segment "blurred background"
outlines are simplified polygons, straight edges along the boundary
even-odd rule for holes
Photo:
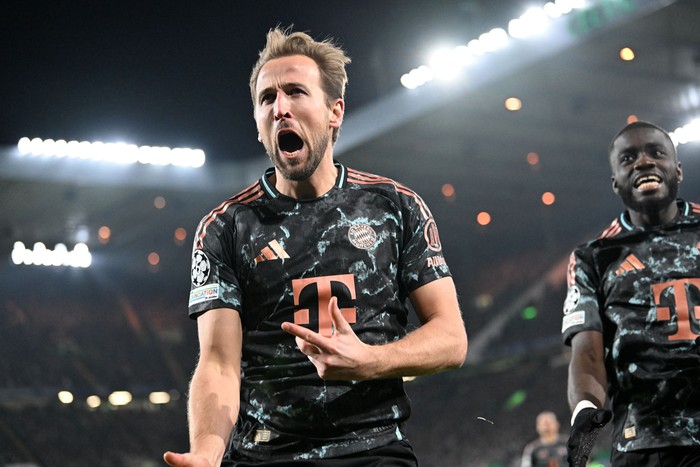
[[[344,127],[336,148],[336,158],[350,167],[390,177],[418,191],[432,209],[458,290],[470,342],[468,360],[461,370],[407,382],[415,410],[407,430],[423,466],[515,466],[526,443],[535,438],[535,415],[546,408],[556,413],[568,433],[566,386],[568,354],[559,337],[567,258],[573,247],[598,234],[623,209],[611,189],[606,149],[613,135],[630,120],[650,120],[673,132],[685,174],[680,196],[699,201],[700,5],[696,0],[488,0],[222,1],[171,1],[5,0],[0,6],[0,292],[0,466],[157,466],[164,450],[187,450],[186,390],[197,355],[196,324],[187,317],[192,236],[199,219],[225,199],[254,182],[270,164],[256,137],[247,78],[268,30],[279,23],[319,38],[333,37],[351,55]],[[603,434],[594,462],[604,466],[610,449]]]

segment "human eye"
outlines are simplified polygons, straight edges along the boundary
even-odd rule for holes
[[[260,100],[260,104],[268,104],[274,101],[274,94],[272,93],[263,93],[262,95],[261,93],[259,100]]]

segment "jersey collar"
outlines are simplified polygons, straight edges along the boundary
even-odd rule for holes
[[[619,219],[620,225],[627,231],[632,231],[635,227],[632,223],[629,214],[630,213],[626,210],[620,214]],[[676,203],[678,207],[680,217],[684,217],[689,215],[691,211],[691,207],[689,203],[681,199],[677,199]]]
[[[260,180],[261,186],[267,195],[272,198],[277,198],[283,196],[270,181],[271,176],[275,173],[274,167],[269,167],[264,173]],[[347,182],[347,171],[345,166],[334,160],[334,164],[338,170],[335,186],[337,188],[344,188]]]

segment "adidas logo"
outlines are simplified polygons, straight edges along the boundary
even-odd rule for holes
[[[286,259],[290,258],[287,253],[277,240],[272,240],[267,246],[262,249],[260,253],[255,259],[255,264],[265,261],[280,259]]]
[[[645,268],[644,264],[634,255],[630,253],[620,265],[620,267],[616,270],[615,274],[618,275],[634,270],[641,270]]]

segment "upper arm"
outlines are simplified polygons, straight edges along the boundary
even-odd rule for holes
[[[197,319],[200,350],[200,364],[205,363],[216,364],[222,372],[231,371],[240,373],[242,338],[242,327],[239,312],[233,309],[225,308],[216,308],[201,314]]]
[[[415,289],[409,296],[412,305],[422,324],[436,318],[448,320],[463,327],[462,318],[457,298],[455,286],[451,277],[447,276],[430,282]]]
[[[467,335],[458,302],[455,286],[452,278],[448,276],[430,282],[414,290],[410,295],[410,300],[419,319],[423,325],[430,325],[434,329],[433,338],[448,344],[457,351],[455,355],[461,356],[459,363],[461,365],[466,357],[467,351]]]

